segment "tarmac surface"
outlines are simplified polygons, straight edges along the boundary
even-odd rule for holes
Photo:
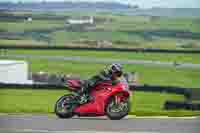
[[[90,117],[84,117],[80,118],[76,117],[69,119],[60,119],[53,115],[49,116],[50,115],[4,115],[0,115],[0,133],[114,133],[112,132],[119,133],[200,133],[200,118],[179,118],[157,117],[135,117],[129,116],[121,120],[110,120],[105,117],[96,118],[94,117],[88,118]]]

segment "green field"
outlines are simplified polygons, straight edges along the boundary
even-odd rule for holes
[[[125,59],[140,60],[167,61],[172,62],[185,63],[189,63],[200,64],[199,58],[200,56],[199,54],[171,54],[149,53],[113,52],[88,51],[70,50],[58,50],[60,51],[52,50],[45,50],[41,51],[33,50],[9,50],[7,51],[3,51],[0,53],[7,55],[38,55],[63,56],[70,57],[77,56],[81,57],[102,58],[120,59],[123,60]],[[142,84],[150,84],[172,86],[190,87],[195,88],[199,88],[200,84],[197,77],[200,77],[200,71],[197,69],[187,69],[172,67],[151,66],[147,65],[124,65],[124,69],[131,72],[136,71],[138,74],[139,82]],[[39,59],[21,58],[20,60],[24,60],[28,61],[30,69],[28,70],[31,72],[37,72],[41,71],[58,74],[66,74],[79,75],[83,78],[88,78],[107,66],[109,64],[91,63],[86,63],[75,61],[50,60],[44,59]],[[13,58],[8,58],[0,56],[0,59],[15,59]]]
[[[22,45],[27,46],[27,44],[34,46],[42,46],[46,45],[47,47],[48,43],[44,41],[37,41],[32,39],[26,38],[28,39],[14,39],[10,40],[4,39],[0,39],[0,43],[8,46],[9,45],[13,46],[11,45],[15,44],[17,46],[24,46]]]
[[[3,30],[10,32],[21,32],[33,30],[40,30],[49,29],[53,29],[57,27],[63,26],[64,25],[63,22],[61,22],[57,20],[48,21],[46,20],[36,20],[33,22],[24,21],[18,22],[0,22],[0,29]]]
[[[200,84],[199,85],[199,80],[198,78],[200,74],[199,70],[182,69],[178,69],[170,67],[158,67],[154,66],[136,65],[124,65],[125,72],[126,71],[132,72],[136,71],[138,73],[139,79],[140,84],[148,84],[159,85],[172,86],[176,86],[194,88],[199,88]],[[101,70],[106,67],[107,64],[89,63],[85,63],[69,61],[52,61],[45,59],[30,59],[26,58],[28,59],[17,59],[20,60],[24,60],[28,61],[30,70],[28,71],[33,72],[40,72],[40,71],[57,74],[68,74],[80,76],[83,78],[89,78],[89,77],[94,75]],[[0,57],[0,59],[13,59],[15,58],[10,58]]]
[[[112,46],[108,46],[106,45],[101,47],[112,47],[135,48],[156,48],[179,49],[195,49],[200,48],[200,42],[198,38],[192,38],[193,34],[200,33],[200,29],[199,18],[166,18],[162,17],[140,16],[130,16],[113,14],[105,13],[88,13],[87,15],[83,13],[67,12],[53,13],[37,12],[39,13],[12,12],[17,16],[33,16],[33,21],[29,22],[25,20],[9,22],[4,21],[0,21],[0,33],[3,32],[3,33],[8,32],[20,36],[16,43],[12,41],[12,45],[18,45],[20,41],[27,40],[26,38],[31,38],[30,42],[34,41],[41,42],[37,40],[42,40],[49,44],[48,40],[51,40],[51,45],[60,46],[82,46],[97,47],[97,42],[95,42],[88,44],[88,41],[108,41],[112,43]],[[65,21],[69,18],[80,18],[84,16],[93,16],[95,19],[95,23],[92,25],[67,25]],[[154,32],[157,31],[161,31],[165,33],[164,35],[158,35],[146,33],[150,31]],[[3,39],[13,40],[13,36],[8,36],[5,38],[4,36]],[[8,44],[4,41],[0,41],[0,45],[5,45]],[[191,36],[187,38],[184,37],[185,34],[191,34]],[[176,37],[177,32],[180,32],[180,37]],[[63,17],[57,20],[55,17]],[[32,44],[27,42],[27,46],[28,45]],[[36,18],[40,17],[40,19]]]
[[[65,56],[70,56],[68,57],[75,56],[87,57],[100,58],[107,58],[118,59],[141,60],[148,60],[157,61],[172,62],[185,63],[189,63],[200,64],[200,59],[199,61],[200,55],[200,54],[183,54],[165,53],[145,53],[137,52],[139,53],[133,52],[117,52],[99,51],[90,51],[72,50],[44,50],[43,49],[42,54],[40,50],[7,50],[6,53],[8,55],[16,54],[23,55],[46,55]]]
[[[27,90],[19,89],[1,89],[0,92],[0,112],[9,113],[24,113],[22,112],[29,113],[53,113],[54,109],[54,105],[57,99],[68,92],[64,90],[39,90],[25,89]],[[132,106],[130,114],[133,114],[139,116],[143,116],[148,115],[146,116],[157,115],[179,116],[189,116],[200,115],[200,112],[198,111],[193,112],[189,111],[180,110],[166,111],[164,110],[163,105],[166,100],[175,100],[179,101],[184,99],[183,96],[155,93],[151,93],[135,92],[132,97]]]

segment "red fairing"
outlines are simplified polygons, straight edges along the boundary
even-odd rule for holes
[[[123,97],[129,97],[129,91],[127,89],[127,85],[121,82],[115,85],[112,85],[111,82],[106,82],[98,84],[97,84],[91,93],[91,97],[94,99],[88,103],[82,105],[77,108],[76,108],[74,112],[84,115],[84,114],[88,114],[103,115],[105,114],[105,108],[109,98],[114,95],[119,93],[123,95],[119,96],[118,100],[123,100]]]
[[[73,79],[74,80],[67,80],[66,84],[67,86],[68,87],[73,90],[75,90],[81,88],[81,80],[77,80]]]

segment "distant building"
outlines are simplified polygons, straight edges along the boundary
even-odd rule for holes
[[[93,17],[89,17],[89,18],[75,19],[68,19],[66,23],[69,24],[93,24],[94,22],[94,18]]]
[[[30,17],[28,17],[27,20],[28,22],[32,22],[33,19]]]
[[[102,41],[97,41],[97,48],[111,47],[112,47],[113,43],[112,45],[112,42],[104,40],[100,40]]]

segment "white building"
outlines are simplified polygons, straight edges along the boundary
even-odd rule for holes
[[[9,83],[26,84],[30,84],[33,82],[30,80],[28,80],[28,66],[27,62],[23,61],[6,60],[0,60],[0,83]]]
[[[28,22],[32,22],[33,19],[30,17],[28,17],[27,20]]]
[[[93,17],[91,17],[87,19],[68,19],[67,22],[69,24],[93,24],[94,22],[94,21]]]

